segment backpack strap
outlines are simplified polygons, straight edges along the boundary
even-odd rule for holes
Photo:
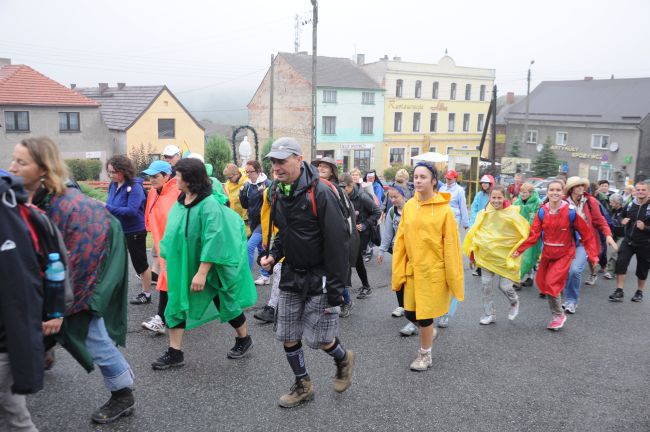
[[[311,204],[312,214],[316,217],[318,217],[317,207],[315,198],[315,194],[314,190],[316,186],[316,182],[314,182],[307,190],[308,197]],[[340,200],[340,196],[337,189],[330,181],[320,178],[319,177],[319,182],[325,183],[334,193],[336,197]]]

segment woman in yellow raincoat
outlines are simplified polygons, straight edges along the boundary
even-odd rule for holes
[[[414,173],[415,196],[405,204],[394,244],[392,275],[392,291],[404,290],[404,308],[407,319],[417,325],[420,331],[420,348],[417,359],[410,365],[411,370],[420,371],[426,370],[432,365],[431,348],[437,332],[433,325],[433,319],[447,313],[453,296],[459,301],[464,300],[464,283],[461,252],[457,226],[452,209],[449,205],[450,194],[437,192],[438,176],[436,168],[425,162],[417,163]]]
[[[519,308],[519,298],[513,286],[514,281],[519,281],[521,266],[521,257],[513,258],[512,253],[528,238],[529,228],[528,222],[519,214],[519,206],[505,206],[505,189],[501,186],[497,186],[490,191],[488,206],[478,213],[476,220],[467,234],[463,243],[463,252],[483,270],[481,276],[482,295],[484,314],[480,320],[480,324],[487,325],[496,322],[492,283],[495,276],[500,290],[508,298],[510,305],[508,316],[509,320],[514,320],[518,314]]]

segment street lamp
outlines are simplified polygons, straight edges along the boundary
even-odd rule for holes
[[[524,125],[522,135],[522,143],[526,144],[527,142],[528,123],[529,113],[529,107],[530,103],[529,100],[530,90],[531,72],[531,68],[535,61],[531,60],[528,70],[527,77],[527,88],[526,103],[525,114]]]
[[[239,154],[242,161],[242,168],[244,168],[252,153],[252,149],[247,136],[245,136],[239,146]]]

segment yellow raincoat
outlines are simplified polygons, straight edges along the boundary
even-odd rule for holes
[[[453,211],[449,205],[451,194],[442,192],[424,202],[420,201],[418,193],[405,204],[395,240],[392,265],[392,291],[404,290],[404,306],[407,311],[414,311],[418,320],[436,318],[448,312],[452,296],[460,301],[464,300],[464,282],[460,241]]]
[[[489,203],[486,208],[478,213],[476,220],[466,235],[463,244],[463,253],[469,257],[472,253],[478,267],[484,268],[494,273],[513,281],[520,281],[521,257],[513,258],[512,253],[528,238],[530,227],[526,219],[520,215],[518,206],[510,206],[498,211]]]
[[[248,179],[243,168],[239,168],[241,175],[238,183],[234,183],[229,180],[226,181],[225,185],[228,192],[230,203],[230,208],[240,215],[241,219],[247,222],[248,218],[247,210],[242,207],[239,197],[239,191],[244,185]]]

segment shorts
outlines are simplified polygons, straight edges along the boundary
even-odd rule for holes
[[[338,335],[338,324],[339,308],[329,306],[326,294],[310,296],[303,300],[303,294],[285,291],[280,291],[276,315],[275,330],[277,340],[284,342],[297,342],[303,339],[310,348],[319,349],[323,346],[332,343]]]
[[[147,232],[145,231],[125,235],[128,249],[132,264],[137,274],[140,275],[146,271],[149,267],[147,259],[146,242]]]
[[[646,246],[645,247],[633,246],[628,243],[624,240],[621,245],[620,249],[619,249],[615,267],[615,274],[620,275],[625,275],[627,271],[630,262],[633,255],[636,255],[637,262],[636,271],[636,277],[640,280],[646,280],[650,269],[650,247]]]

